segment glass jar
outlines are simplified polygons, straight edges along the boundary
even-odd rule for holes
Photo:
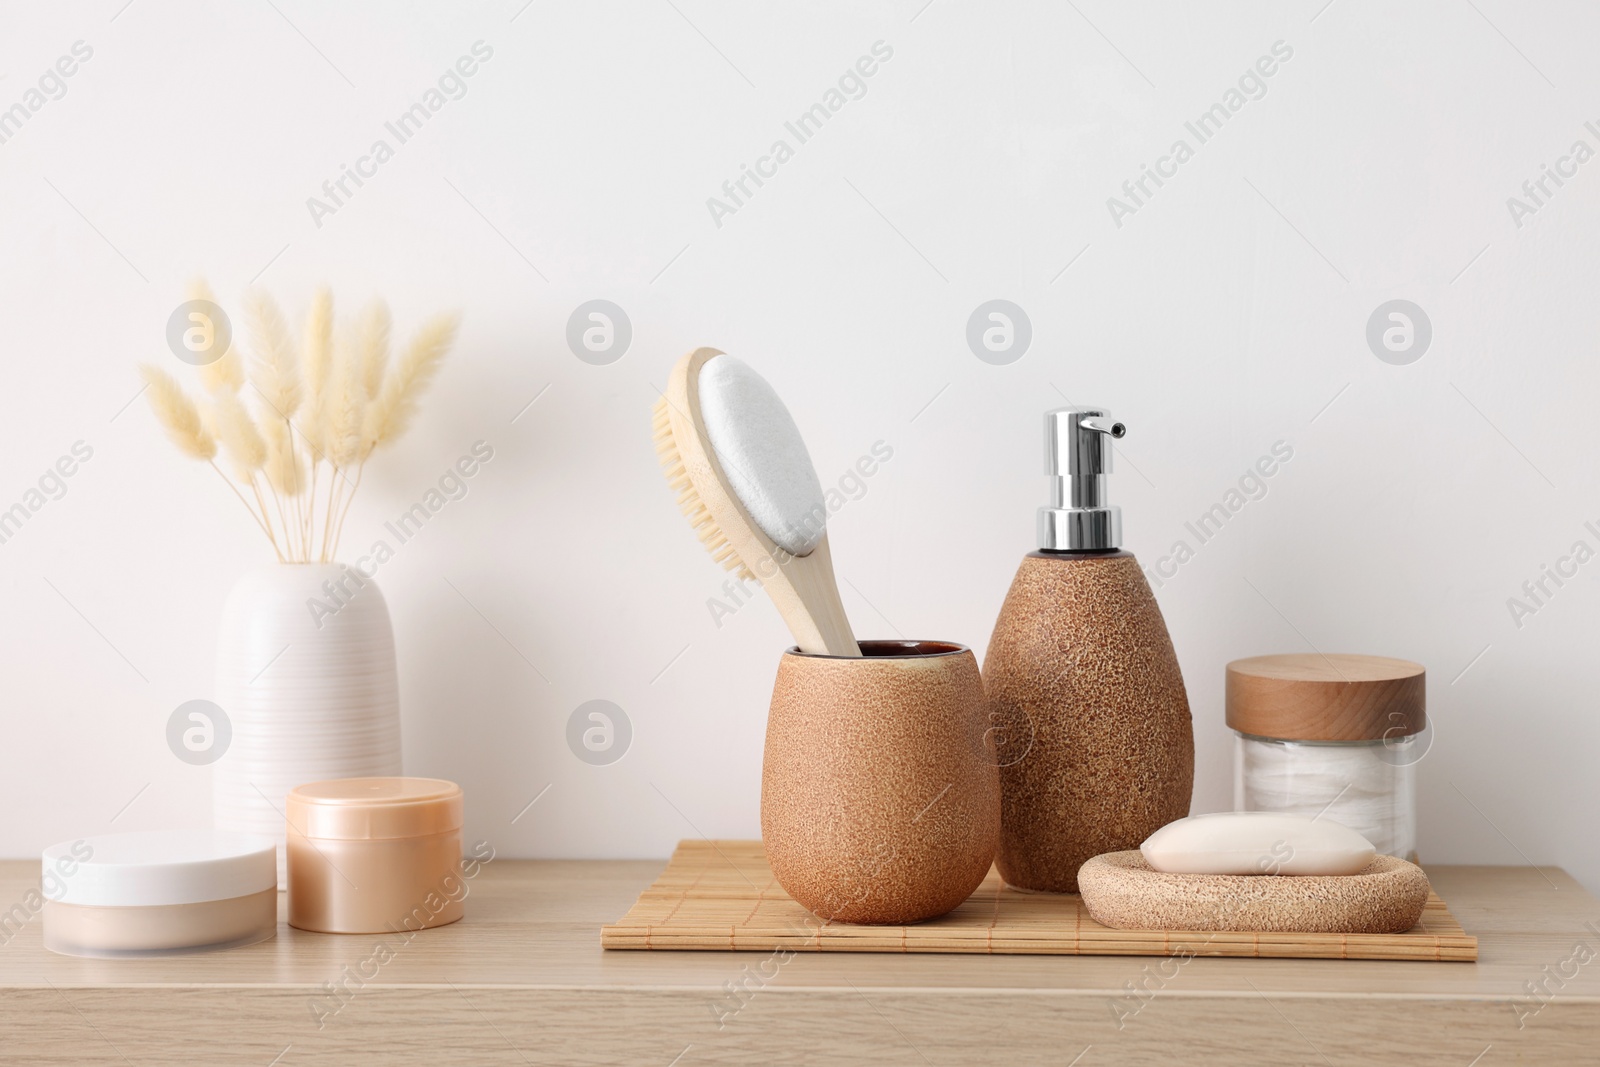
[[[1415,765],[1403,761],[1419,744],[1413,736],[1394,741],[1327,742],[1267,738],[1235,733],[1234,809],[1238,811],[1279,812],[1327,818],[1363,834],[1379,853],[1415,861]]]
[[[1378,853],[1416,861],[1416,763],[1426,751],[1425,672],[1419,664],[1384,657],[1310,654],[1255,657],[1230,663],[1227,669],[1227,723],[1235,732],[1234,809],[1289,813],[1333,820],[1366,836]]]

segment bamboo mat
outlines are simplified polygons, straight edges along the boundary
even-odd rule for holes
[[[1434,961],[1476,961],[1478,939],[1465,933],[1439,896],[1431,893],[1419,925],[1401,935],[1147,931],[1115,930],[1094,922],[1076,895],[1029,894],[1006,888],[994,870],[968,900],[947,916],[910,926],[869,926],[824,922],[793,901],[774,880],[760,841],[686,841],[681,841],[665,870],[619,922],[601,928],[601,943],[605,949],[658,950],[914,952],[1073,955],[1174,955]]]

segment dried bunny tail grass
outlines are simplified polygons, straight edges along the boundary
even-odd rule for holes
[[[325,444],[329,461],[337,468],[350,468],[364,459],[362,428],[365,403],[365,389],[361,376],[362,367],[356,351],[346,344],[340,344],[336,349],[332,379],[326,404],[326,421]]]
[[[243,366],[237,351],[231,344],[218,359],[199,367],[199,375],[203,386],[207,392],[215,394],[226,391],[237,392],[244,382]],[[186,298],[190,301],[203,301],[216,304],[215,297],[204,279],[195,278],[186,287]]]
[[[266,441],[239,397],[230,391],[213,397],[209,421],[213,431],[230,459],[240,481],[249,484],[254,474],[265,466],[268,455]]]
[[[169,437],[180,450],[191,457],[204,461],[212,460],[216,452],[216,442],[204,425],[197,407],[173,378],[153,365],[146,364],[139,367],[146,384],[150,405]]]
[[[245,379],[244,368],[237,349],[231,346],[221,357],[199,368],[199,377],[204,388],[212,395],[237,394]]]
[[[268,416],[263,426],[266,448],[265,472],[270,486],[282,497],[293,498],[299,496],[305,486],[305,472],[302,460],[294,445],[291,430],[286,420]]]
[[[312,453],[313,464],[326,458],[329,393],[333,362],[333,305],[331,292],[324,287],[314,295],[312,305],[307,317],[302,361],[306,394],[305,403],[309,409],[308,416],[301,420],[301,430]]]
[[[370,399],[378,397],[387,365],[391,323],[387,306],[380,300],[376,300],[366,310],[361,319],[359,348],[361,377],[366,398]]]
[[[307,319],[304,347],[304,373],[310,403],[315,407],[319,405],[327,387],[333,359],[332,350],[333,305],[331,292],[326,288],[316,291]]]
[[[250,379],[275,414],[285,420],[291,417],[299,407],[302,399],[302,389],[295,353],[281,313],[272,298],[263,292],[255,292],[247,298],[247,314],[253,336],[256,357],[250,369]]]
[[[460,318],[452,312],[433,317],[423,325],[383,382],[377,397],[368,404],[364,418],[362,447],[368,452],[403,434],[415,412],[418,400],[430,383],[443,357],[452,345]]]

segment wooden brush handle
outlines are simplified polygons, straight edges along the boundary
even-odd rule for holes
[[[753,567],[786,623],[802,652],[859,658],[861,653],[843,607],[833,570],[828,539],[825,533],[812,552],[803,557],[792,557],[777,566],[778,574],[770,579]]]

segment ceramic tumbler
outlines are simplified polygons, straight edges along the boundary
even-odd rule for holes
[[[971,894],[988,873],[997,847],[1000,821],[999,780],[977,660],[966,645],[929,641],[863,641],[861,658],[803,654],[792,647],[780,661],[767,728],[761,808],[763,841],[775,877],[788,894],[824,921],[897,925],[932,918],[952,910]]]

